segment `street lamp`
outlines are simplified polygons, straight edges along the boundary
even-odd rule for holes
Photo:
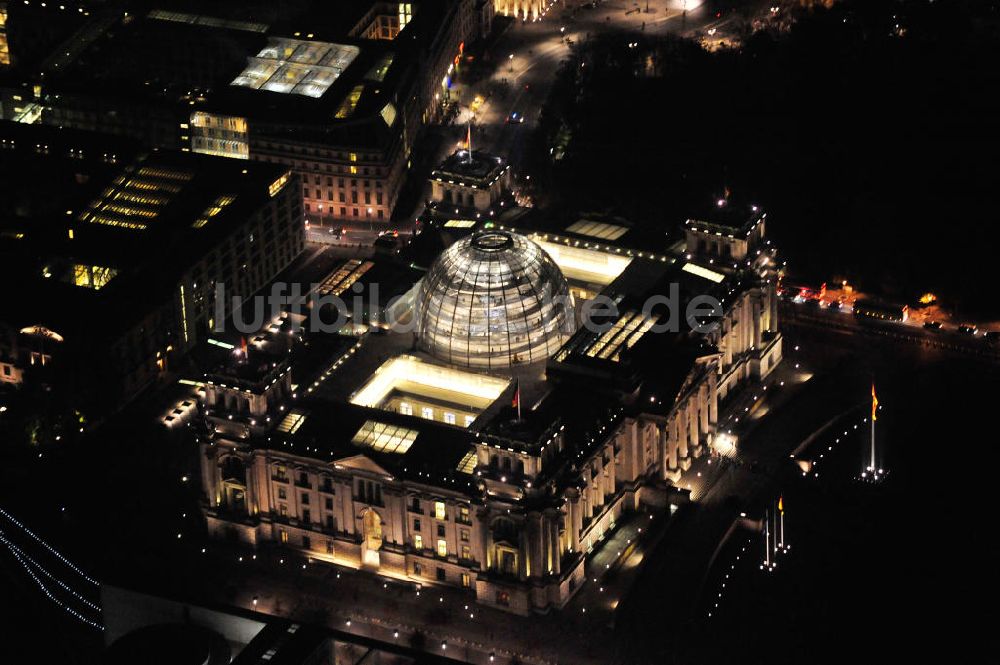
[[[509,56],[509,70],[512,74],[513,71],[512,62],[514,55],[511,53]]]
[[[252,603],[254,611],[258,610],[257,609],[258,601],[258,596],[254,595],[252,599]]]

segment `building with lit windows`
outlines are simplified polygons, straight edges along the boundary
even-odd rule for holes
[[[465,46],[481,34],[481,23],[473,19],[475,0],[424,0],[418,3],[355,0],[333,3],[220,2],[207,7],[200,3],[172,2],[168,7],[116,14],[111,8],[97,14],[65,44],[53,47],[54,56],[40,70],[23,70],[21,85],[3,90],[5,118],[119,134],[137,139],[147,146],[280,164],[299,175],[304,216],[314,222],[324,220],[387,221],[392,217],[412,161],[412,152],[425,123],[440,112]]]
[[[132,141],[80,131],[0,122],[0,172],[11,193],[4,197],[0,237],[4,282],[18,285],[2,318],[8,335],[0,335],[0,357],[12,358],[21,371],[53,362],[80,384],[81,396],[106,407],[126,401],[171,369],[173,364],[210,333],[220,312],[232,315],[232,296],[248,297],[268,283],[302,252],[304,237],[296,177],[280,165],[258,164],[180,152],[143,152]],[[225,284],[226,302],[216,303],[216,284]],[[101,389],[85,390],[93,381]]]
[[[417,319],[416,332],[369,332],[327,368],[293,367],[291,380],[298,393],[270,407],[267,429],[239,433],[206,420],[199,435],[205,512],[210,535],[255,548],[284,547],[320,562],[362,569],[416,583],[464,588],[479,602],[523,614],[560,609],[587,580],[591,556],[623,522],[643,518],[685,493],[692,459],[709,453],[732,454],[736,443],[718,427],[743,391],[766,384],[782,357],[775,303],[775,252],[757,225],[740,257],[701,243],[690,222],[666,243],[649,243],[615,220],[582,219],[561,230],[535,224],[526,215],[523,228],[507,228],[489,222],[476,228],[443,230],[469,233],[446,249],[403,302]],[[548,304],[540,294],[550,287],[559,294],[574,293],[570,308],[559,312],[577,327],[552,338],[530,319]],[[718,308],[671,325],[671,308],[661,304],[668,294],[682,310],[702,297],[716,300]],[[699,217],[736,237],[742,228],[720,209]],[[533,336],[512,345],[508,330],[524,323]],[[426,303],[456,295],[465,307],[441,308]],[[614,307],[588,310],[599,295]],[[213,418],[232,422],[216,401]],[[354,274],[356,264],[346,265],[334,274]]]
[[[6,1],[0,1],[0,67],[9,67],[11,63],[9,43],[6,26],[7,26],[8,13]]]

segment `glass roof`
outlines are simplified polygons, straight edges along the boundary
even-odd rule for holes
[[[439,359],[455,365],[496,369],[545,360],[554,353],[575,329],[572,298],[566,281],[557,265],[536,243],[521,235],[502,231],[484,231],[458,241],[441,254],[422,281],[418,302],[418,331],[421,347]]]
[[[600,239],[613,241],[618,239],[627,233],[628,229],[622,226],[585,220],[580,220],[568,227],[567,231]]]
[[[250,58],[244,71],[232,81],[232,85],[289,94],[296,94],[317,98],[322,96],[357,56],[361,52],[357,46],[271,37],[267,45],[255,56]]]
[[[378,452],[402,454],[406,453],[413,443],[418,433],[417,431],[400,426],[396,426],[372,420],[364,423],[351,441],[357,445],[370,447]]]

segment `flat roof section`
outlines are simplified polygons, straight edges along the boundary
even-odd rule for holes
[[[568,280],[603,286],[610,284],[626,269],[633,259],[629,256],[567,245],[543,240],[536,235],[528,236],[544,250],[558,266]]]
[[[566,231],[595,238],[612,241],[619,239],[628,232],[627,228],[622,226],[592,221],[582,219],[566,228]]]

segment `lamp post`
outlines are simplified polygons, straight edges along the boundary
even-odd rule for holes
[[[509,60],[509,72],[513,73],[512,59],[513,61],[513,53],[511,53],[508,58]]]

